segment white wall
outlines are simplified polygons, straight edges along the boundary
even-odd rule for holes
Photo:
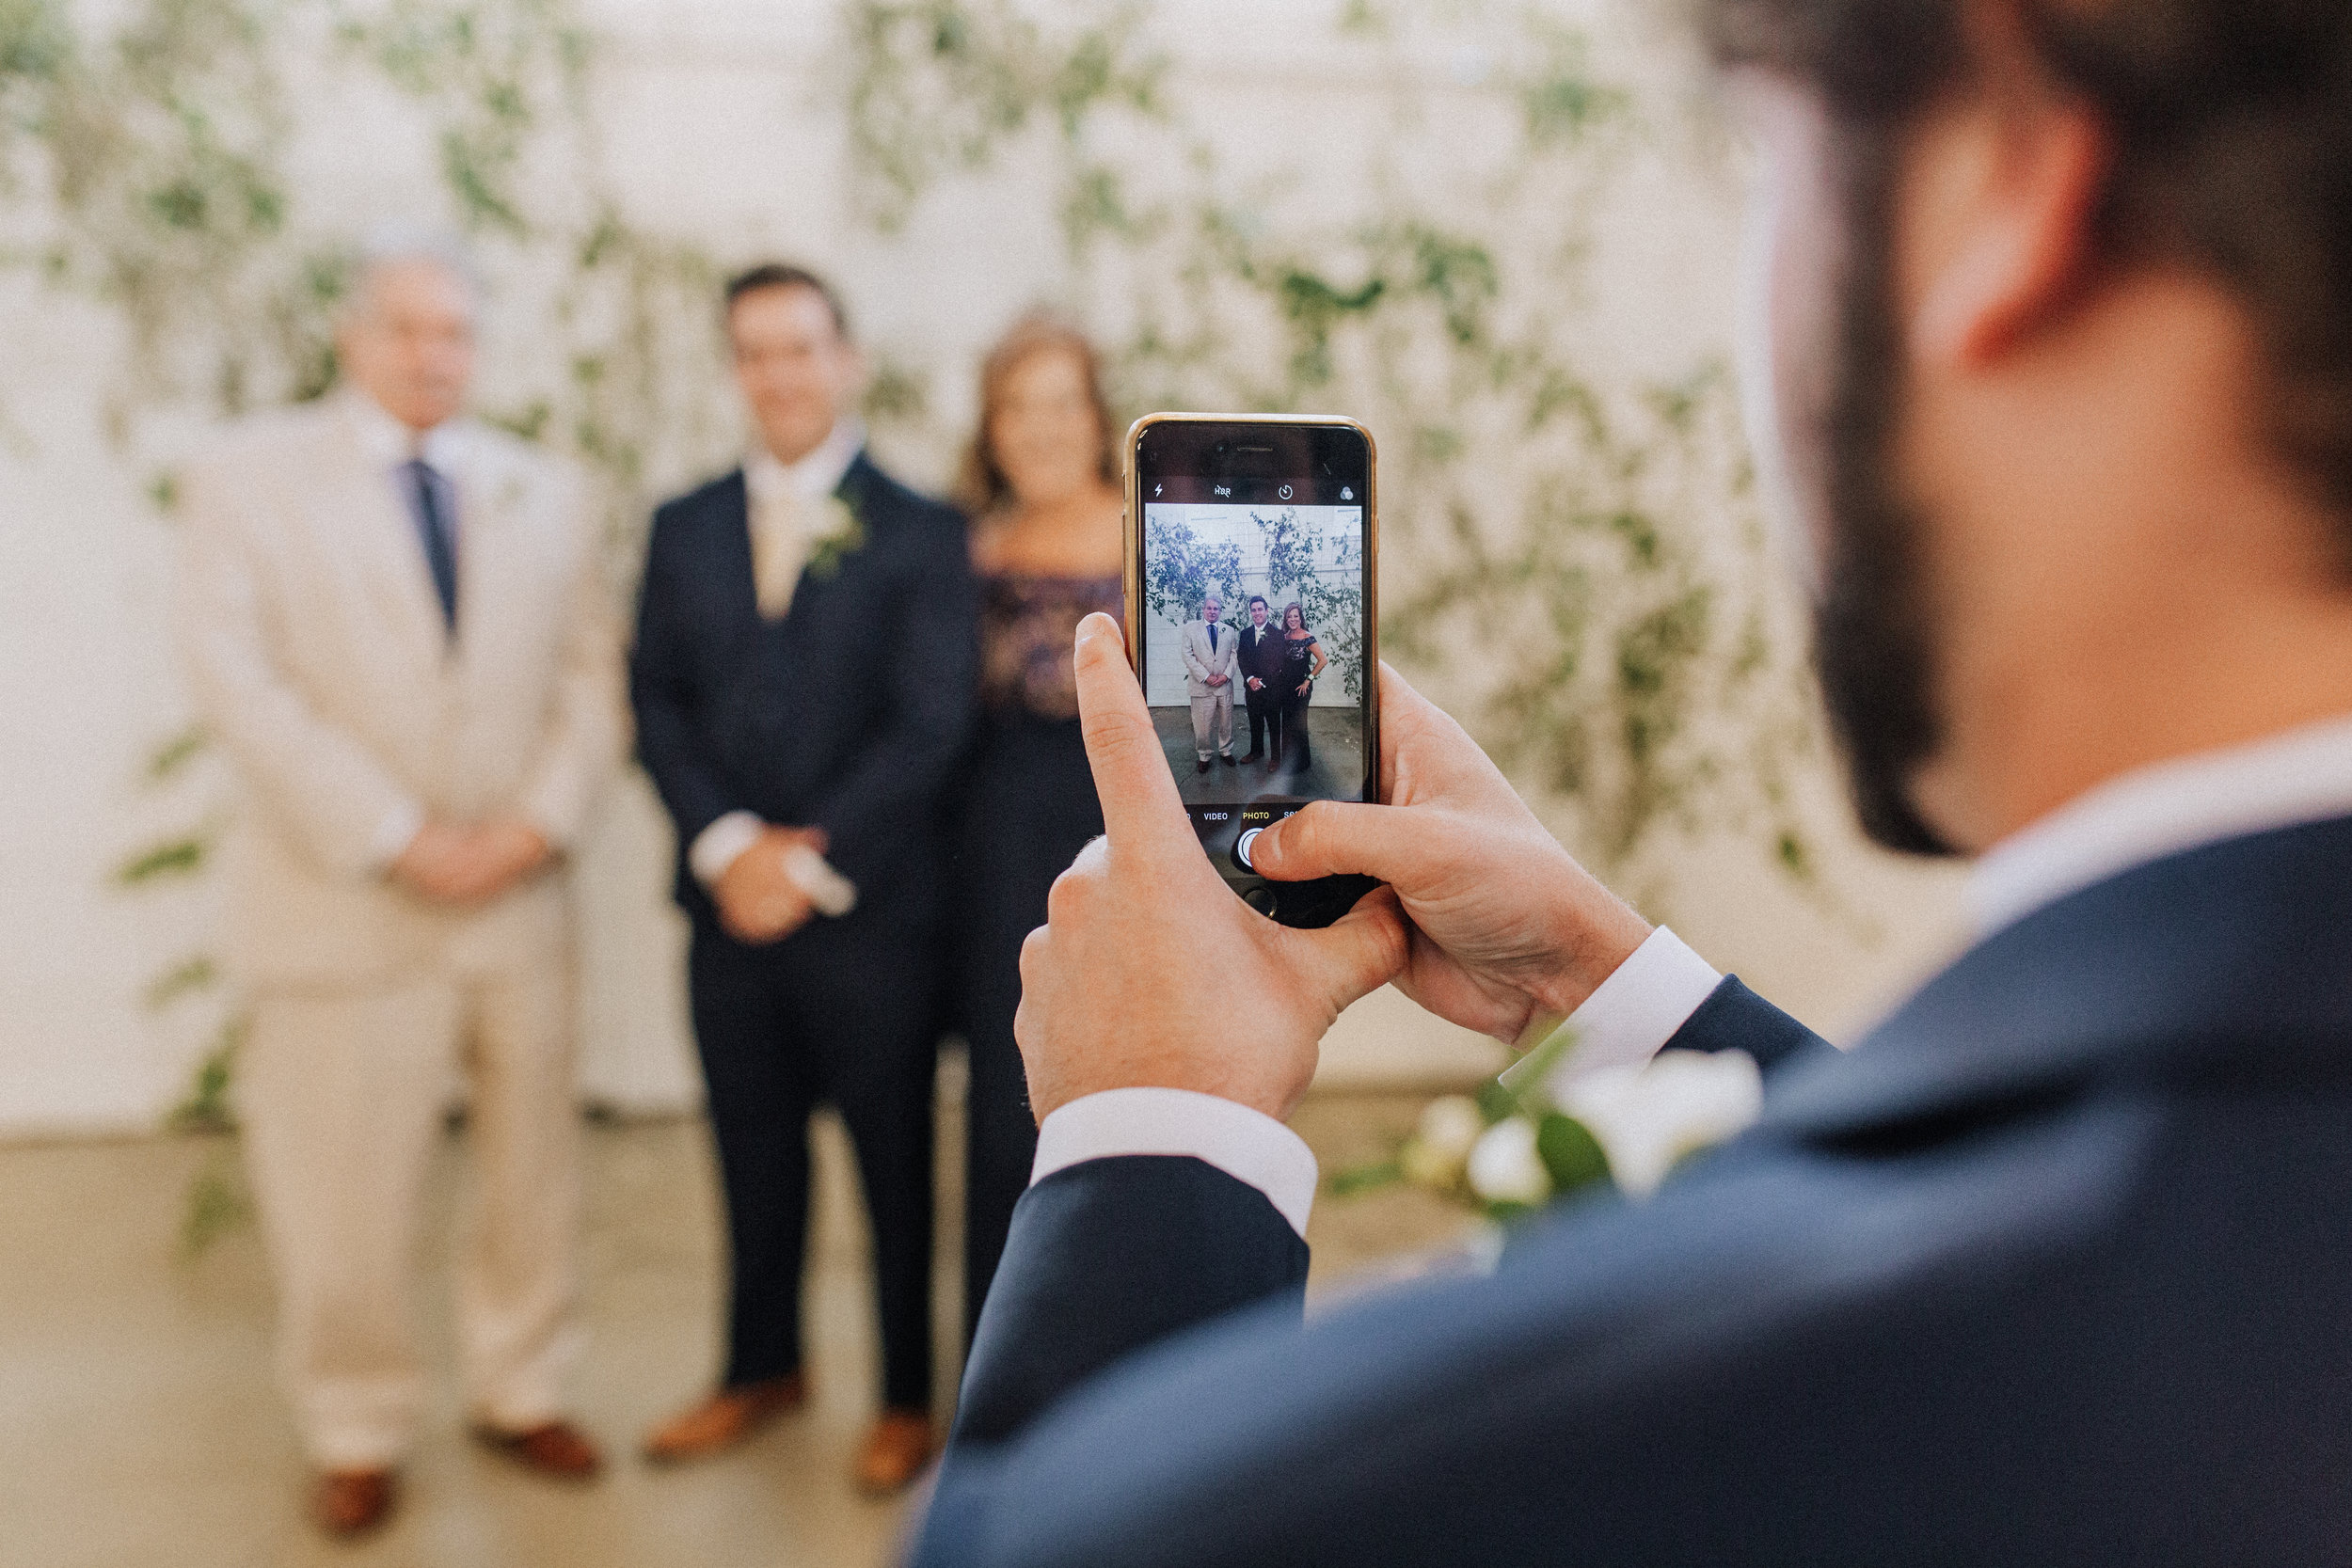
[[[151,1011],[139,992],[159,969],[205,944],[213,910],[206,884],[129,895],[107,881],[124,853],[203,808],[211,785],[201,773],[156,792],[139,784],[145,756],[186,717],[163,624],[172,541],[140,498],[151,476],[104,439],[101,408],[120,341],[107,314],[9,276],[0,292],[0,1133],[144,1128],[175,1098],[212,1024],[204,1003]],[[621,188],[639,212],[733,260],[770,250],[806,259],[841,278],[873,343],[903,358],[945,368],[932,390],[950,425],[969,418],[971,364],[1019,308],[1067,289],[1046,187],[1018,167],[946,187],[892,240],[849,221],[840,119],[825,74],[831,8],[816,4],[607,2],[599,14],[620,40],[596,85]],[[1794,888],[1735,833],[1694,847],[1659,896],[1699,949],[1834,1032],[1851,1033],[1955,940],[1951,877],[1897,865],[1841,837],[1824,847],[1820,890]],[[696,1090],[677,984],[679,928],[665,901],[668,831],[641,780],[617,786],[583,863],[585,1081],[590,1093],[640,1108],[690,1103]],[[1359,93],[1323,54],[1327,7],[1187,0],[1168,37],[1180,52],[1179,82],[1232,146],[1273,146],[1327,172],[1300,203],[1340,203],[1372,134]],[[1726,189],[1679,173],[1668,146],[1607,216],[1592,288],[1626,363],[1674,366],[1727,337],[1733,200]],[[297,161],[319,211],[337,223],[432,200],[431,148],[382,104],[309,119]],[[1343,1019],[1326,1051],[1333,1080],[1462,1070],[1491,1052],[1386,994]],[[898,452],[912,478],[939,483],[946,452]],[[1826,819],[1837,817],[1834,783],[1824,771],[1807,781]],[[1478,60],[1432,60],[1431,76],[1476,80]],[[161,449],[202,438],[194,428],[161,432]]]

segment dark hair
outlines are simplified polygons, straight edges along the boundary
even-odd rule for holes
[[[2185,267],[2219,280],[2237,295],[2256,327],[2271,382],[2264,413],[2271,438],[2325,507],[2345,515],[2344,542],[2352,548],[2352,7],[2344,0],[2013,0],[2022,39],[2051,85],[2096,111],[2111,139],[2112,161],[2095,218],[2095,242],[2117,261]],[[1697,0],[1707,39],[1721,64],[1762,68],[1819,95],[1836,130],[1853,177],[1883,202],[1901,137],[1935,102],[1987,69],[1967,25],[1970,0]]]
[[[1083,331],[1047,313],[1039,311],[1023,316],[985,356],[979,373],[979,412],[973,436],[962,460],[955,499],[975,521],[985,516],[1011,499],[1011,486],[997,459],[993,443],[992,427],[1008,382],[1021,367],[1040,353],[1066,353],[1077,360],[1100,431],[1097,473],[1104,484],[1118,483],[1117,430],[1104,391],[1099,355]]]
[[[1281,624],[1286,633],[1289,629],[1288,619],[1292,611],[1297,611],[1299,618],[1299,630],[1311,632],[1304,613],[1303,606],[1299,601],[1294,600],[1285,606],[1281,613]]]
[[[1264,605],[1271,609],[1269,602],[1263,595],[1252,594],[1245,603],[1245,609],[1251,605]]]
[[[800,288],[813,291],[826,305],[838,335],[846,343],[850,338],[848,316],[840,297],[830,284],[815,273],[795,264],[771,261],[757,264],[735,275],[724,284],[723,312],[730,316],[736,304],[747,294],[773,289]]]

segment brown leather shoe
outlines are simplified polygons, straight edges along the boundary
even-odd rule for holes
[[[396,1474],[389,1468],[326,1472],[318,1475],[311,1500],[312,1516],[321,1528],[331,1536],[347,1539],[365,1534],[380,1527],[390,1515],[397,1495]]]
[[[643,1454],[648,1462],[660,1465],[683,1463],[713,1456],[736,1447],[773,1418],[806,1403],[807,1388],[804,1374],[797,1372],[785,1377],[719,1390],[655,1428],[644,1440]]]
[[[557,1480],[585,1481],[593,1479],[602,1470],[602,1455],[591,1440],[569,1421],[559,1419],[519,1432],[505,1432],[485,1426],[475,1428],[475,1434],[482,1443],[541,1476]]]
[[[861,1447],[852,1476],[860,1489],[871,1496],[885,1496],[898,1492],[920,1475],[935,1450],[934,1430],[928,1412],[887,1409],[867,1433]]]

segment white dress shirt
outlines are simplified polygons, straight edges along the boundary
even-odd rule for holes
[[[1988,936],[2046,905],[2135,866],[2228,838],[2352,815],[2352,717],[2317,723],[2243,746],[2153,765],[2111,780],[2013,834],[1979,858],[1970,879],[1968,900],[1979,937]],[[1084,1160],[1131,1154],[1193,1155],[1260,1189],[1302,1236],[1319,1175],[1305,1143],[1277,1120],[1236,1104],[1174,1090],[1119,1090],[1085,1097],[1050,1114],[1041,1127],[1033,1181]],[[1662,926],[1570,1016],[1578,1045],[1561,1070],[1573,1074],[1645,1060],[1668,1042],[1722,977]]]
[[[410,514],[411,502],[400,471],[407,463],[421,459],[449,481],[456,499],[457,516],[452,519],[457,551],[462,561],[464,496],[460,476],[465,458],[463,426],[448,420],[421,434],[393,417],[365,393],[354,388],[339,395],[345,414],[363,452],[383,469],[386,483],[399,495],[403,516]],[[425,825],[426,815],[421,804],[410,800],[389,813],[370,842],[371,864],[380,873],[389,870]],[[429,570],[421,547],[417,563],[420,573]]]
[[[780,500],[803,520],[817,515],[823,501],[834,494],[866,443],[863,422],[850,418],[838,420],[824,441],[795,463],[785,464],[761,446],[755,446],[742,463],[748,505],[755,520]],[[688,850],[688,867],[704,887],[713,887],[736,860],[760,837],[768,825],[755,813],[742,809],[723,815],[700,832]],[[755,531],[755,556],[759,538]]]
[[[1103,1091],[1058,1107],[1042,1121],[1031,1182],[1086,1160],[1134,1154],[1191,1155],[1259,1189],[1303,1237],[1319,1179],[1319,1164],[1304,1141],[1280,1122],[1257,1111],[1208,1096],[1170,1088]],[[1660,926],[1566,1020],[1578,1045],[1559,1070],[1574,1077],[1606,1067],[1640,1063],[1656,1053],[1717,986],[1723,977],[1667,928]]]
[[[2352,718],[2338,718],[2290,730],[2252,743],[2152,765],[2106,782],[2021,830],[1979,857],[1969,881],[1966,899],[1977,933],[1987,937],[2053,901],[2136,866],[2224,839],[2352,815]]]

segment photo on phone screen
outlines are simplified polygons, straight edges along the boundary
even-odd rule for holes
[[[1249,893],[1258,882],[1248,858],[1254,833],[1312,800],[1365,800],[1376,771],[1369,442],[1351,427],[1292,429],[1237,423],[1169,432],[1148,430],[1139,448],[1135,620],[1140,677],[1161,747],[1204,847],[1235,888]]]

